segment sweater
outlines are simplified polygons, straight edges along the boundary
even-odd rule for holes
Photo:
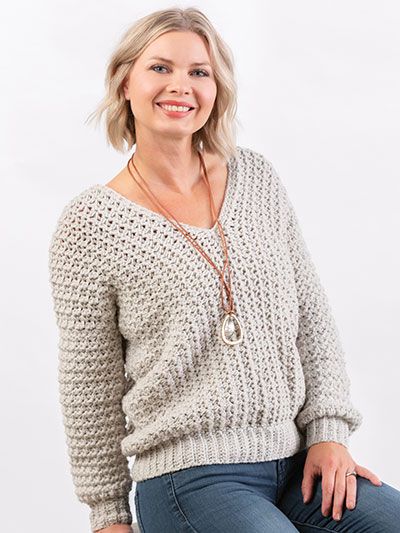
[[[50,282],[58,333],[59,393],[72,475],[77,498],[90,507],[90,521],[93,531],[115,523],[132,523],[129,498],[132,483],[196,465],[266,461],[288,457],[317,442],[332,441],[348,446],[349,436],[361,425],[362,416],[352,403],[344,353],[328,299],[299,226],[299,222],[285,187],[271,162],[260,152],[236,145],[236,154],[229,159],[225,196],[219,216],[228,246],[233,297],[237,315],[243,327],[243,342],[229,346],[220,338],[222,316],[219,275],[184,236],[162,215],[132,201],[106,185],[94,184],[77,193],[62,209],[49,245]],[[221,270],[224,257],[217,224],[210,229],[181,224],[193,235]],[[134,456],[131,468],[127,459]]]

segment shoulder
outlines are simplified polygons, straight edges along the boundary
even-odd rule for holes
[[[50,274],[50,280],[53,286],[58,287],[63,284],[69,287],[75,287],[77,297],[81,287],[87,286],[82,281],[90,283],[92,287],[112,288],[114,277],[114,257],[115,241],[114,236],[119,223],[119,213],[112,208],[107,196],[103,193],[100,185],[96,184],[84,189],[74,196],[62,207],[49,241],[48,248],[48,267]]]
[[[285,194],[286,190],[280,177],[275,164],[272,163],[271,159],[261,152],[251,148],[237,145],[236,147],[239,160],[242,166],[242,171],[256,179],[259,178],[261,182],[269,187],[277,189],[282,193]]]
[[[77,231],[82,231],[83,227],[87,225],[95,200],[94,187],[89,187],[80,192],[67,201],[62,207],[57,218],[53,235],[66,236]]]
[[[95,255],[101,245],[107,224],[107,218],[113,215],[112,210],[110,210],[105,197],[99,193],[99,185],[93,185],[84,189],[75,195],[61,208],[51,235],[49,243],[49,252],[51,256],[67,254],[71,256],[75,254],[90,256]]]
[[[252,148],[240,145],[236,146],[237,153],[239,160],[243,163],[246,168],[254,172],[259,173],[268,173],[276,172],[269,158],[267,158],[265,154]]]
[[[269,202],[273,202],[274,208],[281,214],[278,216],[284,216],[288,209],[293,211],[293,205],[290,198],[287,186],[282,179],[275,163],[263,153],[248,147],[237,146],[240,161],[242,161],[242,170],[248,179],[257,183],[255,185],[259,191],[258,198],[262,198]]]

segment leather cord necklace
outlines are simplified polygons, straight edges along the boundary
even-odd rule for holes
[[[220,331],[222,340],[229,345],[234,345],[243,341],[243,328],[236,314],[232,295],[231,276],[227,245],[222,227],[217,216],[207,172],[206,166],[201,151],[197,151],[199,156],[201,165],[204,172],[203,178],[207,186],[210,200],[210,204],[213,217],[216,221],[221,240],[224,253],[224,265],[222,271],[219,269],[193,236],[179,223],[166,207],[162,205],[150,189],[137,168],[133,160],[134,156],[133,153],[127,164],[127,169],[134,180],[147,196],[151,195],[150,200],[157,204],[164,212],[168,213],[169,217],[164,215],[167,220],[179,231],[183,234],[186,239],[190,242],[218,273],[221,287],[221,304],[225,314],[222,322]],[[130,168],[130,162],[141,179],[145,184],[148,190],[147,192],[134,176]],[[227,294],[228,303],[225,306],[224,299],[224,288]],[[225,272],[226,268],[228,273],[228,282],[225,281]]]

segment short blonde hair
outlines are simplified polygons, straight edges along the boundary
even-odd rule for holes
[[[231,51],[216,31],[207,17],[197,8],[190,7],[185,9],[175,8],[158,10],[138,20],[126,31],[109,61],[105,78],[106,94],[94,112],[89,115],[87,121],[91,122],[95,118],[99,121],[104,111],[106,115],[106,124],[107,142],[120,152],[127,152],[136,143],[135,124],[129,100],[126,100],[123,89],[123,84],[131,69],[135,60],[150,43],[164,33],[171,31],[192,31],[203,37],[207,42],[217,87],[217,94],[213,109],[207,121],[202,128],[192,135],[192,147],[218,154],[226,160],[237,154],[236,145],[236,134],[238,122],[236,118],[237,102],[237,86],[234,76],[234,61]],[[124,150],[124,140],[128,146]]]

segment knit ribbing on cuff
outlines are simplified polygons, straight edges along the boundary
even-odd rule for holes
[[[102,501],[95,505],[91,506],[90,519],[90,523],[92,531],[96,531],[98,530],[114,524],[132,524],[132,515],[130,510],[129,495],[125,497],[111,500]]]
[[[306,427],[306,444],[307,448],[314,444],[319,443],[317,442],[331,441],[343,444],[344,446],[348,447],[349,435],[349,427],[347,422],[340,418],[326,416],[312,420]]]

